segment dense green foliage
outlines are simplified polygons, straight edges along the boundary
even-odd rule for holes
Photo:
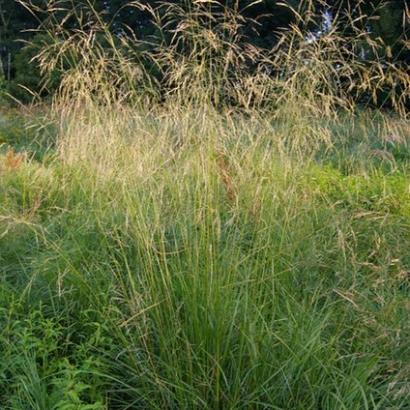
[[[56,130],[47,125],[48,137],[41,139],[45,129],[36,117],[2,118],[0,133],[3,150],[0,163],[0,407],[14,409],[247,409],[407,409],[410,397],[409,324],[410,217],[409,196],[410,156],[406,123],[368,113],[336,122],[317,123],[308,130],[267,120],[194,112],[121,113],[101,112],[65,120],[59,147],[49,144]],[[330,131],[333,148],[307,155],[308,140],[303,159],[285,152],[283,142],[290,136],[298,138],[300,132],[312,136]]]

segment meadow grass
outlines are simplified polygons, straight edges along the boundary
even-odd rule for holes
[[[352,55],[350,40],[338,37],[336,29],[309,45],[297,26],[285,33],[277,48],[268,52],[245,46],[239,35],[241,17],[230,12],[211,13],[212,2],[194,2],[191,10],[167,6],[157,29],[172,29],[171,44],[160,43],[147,57],[163,76],[159,82],[131,57],[142,52],[136,39],[115,38],[97,16],[85,29],[66,34],[60,25],[52,43],[38,57],[44,71],[78,60],[65,74],[51,106],[33,113],[2,114],[0,123],[0,407],[7,409],[311,409],[408,409],[410,400],[409,302],[410,282],[410,158],[408,113],[405,108],[410,76],[393,65],[365,64]],[[391,111],[364,108],[360,101],[393,85]]]
[[[26,409],[180,408],[375,409],[406,409],[409,401],[409,335],[410,203],[408,128],[398,120],[386,117],[376,119],[369,113],[358,114],[353,121],[319,124],[310,129],[312,139],[326,140],[324,151],[312,150],[310,144],[294,152],[286,141],[296,127],[258,118],[208,110],[187,112],[163,108],[151,112],[88,110],[80,117],[61,116],[60,135],[46,156],[26,155],[14,164],[21,138],[4,146],[1,167],[0,204],[1,330],[0,401],[3,408]]]

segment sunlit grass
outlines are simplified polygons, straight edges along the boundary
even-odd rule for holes
[[[330,33],[325,41],[306,46],[298,26],[283,36],[282,48],[269,51],[244,49],[235,32],[240,15],[233,15],[228,26],[223,13],[215,20],[217,37],[197,23],[207,16],[207,2],[198,2],[196,13],[184,15],[183,9],[168,7],[163,19],[180,18],[177,42],[156,50],[151,59],[162,71],[162,82],[156,82],[130,57],[131,38],[119,46],[105,26],[96,29],[110,47],[94,42],[95,31],[57,32],[55,44],[38,57],[44,71],[54,69],[67,55],[83,57],[68,71],[52,103],[33,114],[3,116],[0,131],[0,407],[14,409],[358,409],[407,409],[410,398],[409,303],[410,281],[410,178],[409,128],[404,107],[405,95],[392,102],[390,111],[372,110],[356,102],[354,90],[360,84],[369,95],[392,81],[408,81],[408,74],[396,70],[396,78],[367,77],[380,62],[367,69],[359,61],[354,72],[337,33]],[[251,75],[245,64],[258,53],[262,63]],[[335,55],[340,57],[341,74],[333,73]],[[337,80],[342,77],[352,87],[340,90]],[[178,42],[185,42],[187,54],[179,54]],[[232,57],[226,70],[226,54]]]
[[[408,162],[400,154],[392,167],[364,155],[357,163],[344,154],[348,169],[334,160],[332,151],[321,155],[321,166],[311,154],[304,158],[286,149],[286,129],[272,127],[269,121],[244,120],[209,112],[147,114],[88,112],[86,122],[67,121],[54,158],[45,163],[27,159],[16,167],[7,167],[6,153],[1,173],[1,239],[2,299],[3,403],[14,408],[59,408],[94,404],[94,408],[161,407],[196,408],[372,408],[404,408],[408,398],[408,342],[409,199]],[[372,149],[368,140],[365,152]]]

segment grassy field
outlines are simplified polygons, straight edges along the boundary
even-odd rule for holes
[[[410,410],[410,133],[408,109],[410,82],[409,68],[385,58],[386,48],[355,16],[333,23],[334,27],[312,39],[305,30],[315,26],[313,9],[285,31],[269,51],[247,43],[243,36],[243,16],[212,1],[194,1],[188,9],[165,3],[158,10],[144,3],[144,10],[153,17],[158,35],[146,42],[112,29],[97,12],[73,11],[44,37],[48,40],[36,61],[45,77],[44,87],[58,77],[61,84],[45,105],[0,113],[0,408],[23,410],[164,409]],[[63,13],[68,2],[50,2],[50,15]],[[66,21],[77,22],[65,30]]]
[[[52,119],[40,113],[5,113],[0,120],[0,407],[6,409],[168,409],[408,409],[410,397],[410,177],[409,122],[371,111],[326,121],[282,122],[275,118],[216,112],[210,109],[184,110],[163,107],[146,112],[119,110],[89,110]]]

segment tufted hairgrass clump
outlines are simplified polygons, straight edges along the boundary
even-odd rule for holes
[[[54,49],[46,48],[38,58],[44,70],[57,68],[60,56],[53,54],[57,49],[85,57],[69,69],[53,102],[28,114],[16,112],[0,123],[0,396],[1,409],[304,409],[407,409],[410,398],[410,145],[409,124],[403,94],[384,110],[357,103],[351,93],[368,73],[363,65],[351,79],[349,93],[336,88],[329,58],[342,41],[334,33],[318,44],[304,45],[298,26],[283,35],[283,49],[266,54],[254,75],[246,78],[241,63],[241,43],[236,44],[235,26],[216,25],[224,41],[203,30],[196,19],[208,2],[199,2],[191,15],[167,5],[163,19],[183,18],[177,32],[192,53],[182,57],[176,44],[165,50],[158,47],[153,55],[164,77],[157,84],[131,57],[126,37],[120,48],[107,31],[98,31],[113,48],[100,47],[89,32],[78,30],[72,38],[60,26]],[[282,76],[266,75],[266,65],[281,64]],[[370,78],[361,85],[371,94],[373,85]],[[232,57],[224,72],[226,52]],[[403,82],[409,79],[397,68]]]
[[[100,108],[65,122],[57,153],[45,163],[28,158],[15,168],[1,169],[0,210],[1,322],[0,348],[2,352],[0,401],[4,408],[96,408],[329,408],[406,408],[409,398],[409,296],[410,196],[408,152],[405,144],[384,148],[386,159],[370,156],[376,136],[360,135],[360,143],[352,142],[346,126],[346,140],[340,142],[341,128],[330,135],[345,148],[302,158],[284,150],[285,128],[272,126],[271,121],[207,112],[174,112],[161,108],[155,113],[105,112]],[[365,115],[355,119],[357,126],[369,120]],[[381,126],[378,141],[388,135]]]

